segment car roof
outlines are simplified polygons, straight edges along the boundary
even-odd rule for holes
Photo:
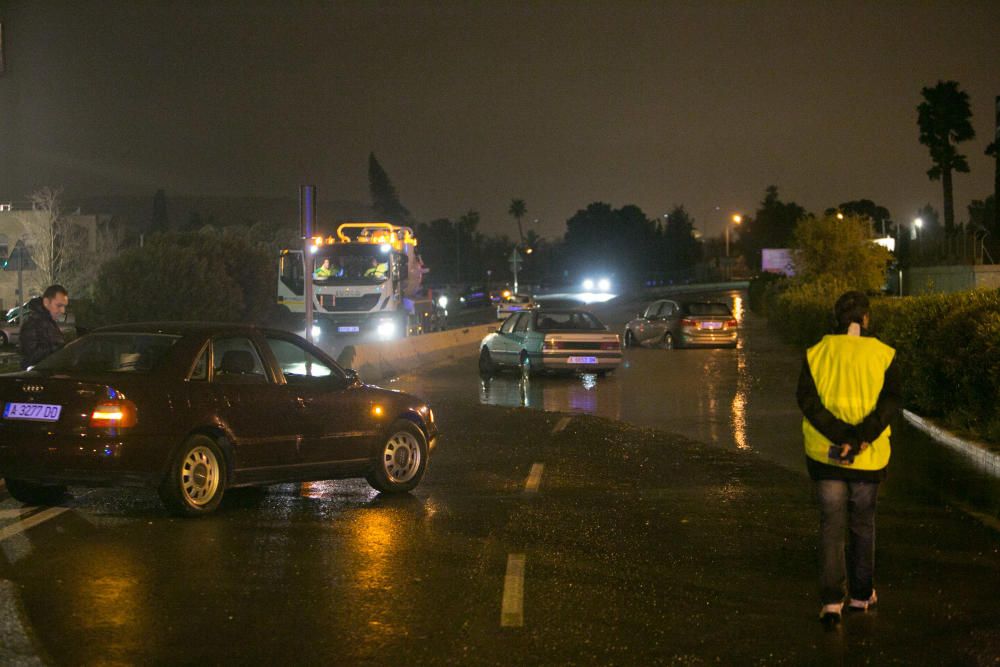
[[[271,331],[252,324],[217,322],[184,321],[154,321],[109,325],[93,330],[93,332],[144,333],[156,333],[180,335],[201,334],[208,334],[220,332],[248,333],[254,331]]]

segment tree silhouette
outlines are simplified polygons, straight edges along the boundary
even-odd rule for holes
[[[934,166],[926,172],[931,180],[941,180],[943,187],[943,203],[946,234],[954,233],[954,214],[952,172],[969,173],[969,167],[965,156],[958,153],[956,144],[971,139],[976,135],[971,124],[971,113],[968,94],[958,89],[958,83],[954,81],[939,81],[935,87],[921,89],[924,100],[918,107],[919,142],[928,147]]]
[[[878,205],[868,199],[846,201],[833,208],[828,208],[823,215],[833,215],[839,212],[846,216],[851,215],[869,219],[875,226],[875,231],[891,235],[893,228],[890,212],[884,207]]]
[[[368,174],[369,180],[369,187],[372,200],[372,208],[378,216],[396,224],[408,224],[410,220],[410,212],[401,204],[396,189],[373,153],[370,153]]]
[[[745,218],[740,231],[740,242],[747,265],[757,270],[761,267],[762,248],[789,248],[797,221],[806,215],[806,210],[793,202],[783,202],[779,199],[777,186],[772,185],[767,187],[765,197],[755,215],[750,218]]]
[[[526,215],[527,211],[526,205],[524,199],[512,199],[508,212],[516,220],[519,234],[519,239],[522,245],[524,244],[524,236],[521,223],[521,219]]]

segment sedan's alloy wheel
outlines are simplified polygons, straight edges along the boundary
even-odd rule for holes
[[[391,436],[387,441],[384,448],[382,460],[387,479],[394,483],[405,483],[411,480],[420,466],[421,460],[421,453],[418,441],[410,432],[400,431]]]
[[[189,451],[181,467],[181,481],[182,491],[186,499],[192,504],[198,506],[204,506],[213,499],[218,489],[220,468],[218,460],[211,450],[203,446],[198,446]]]

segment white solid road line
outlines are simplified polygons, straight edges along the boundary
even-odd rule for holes
[[[570,422],[572,418],[567,416],[560,419],[555,426],[552,432],[554,434],[560,432],[565,429]]]
[[[52,507],[29,517],[12,525],[0,529],[0,542],[59,515],[67,511],[71,508],[65,507]]]
[[[507,568],[504,583],[500,627],[523,627],[524,623],[523,616],[523,605],[525,562],[525,554],[508,554]]]
[[[531,468],[529,474],[525,487],[525,493],[534,493],[538,491],[540,486],[542,474],[544,469],[544,464],[540,463],[534,463]]]

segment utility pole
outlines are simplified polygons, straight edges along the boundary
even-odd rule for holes
[[[299,192],[300,231],[303,242],[305,327],[305,336],[307,341],[313,344],[313,302],[314,296],[312,242],[313,232],[315,224],[316,202],[316,185],[300,185]]]

